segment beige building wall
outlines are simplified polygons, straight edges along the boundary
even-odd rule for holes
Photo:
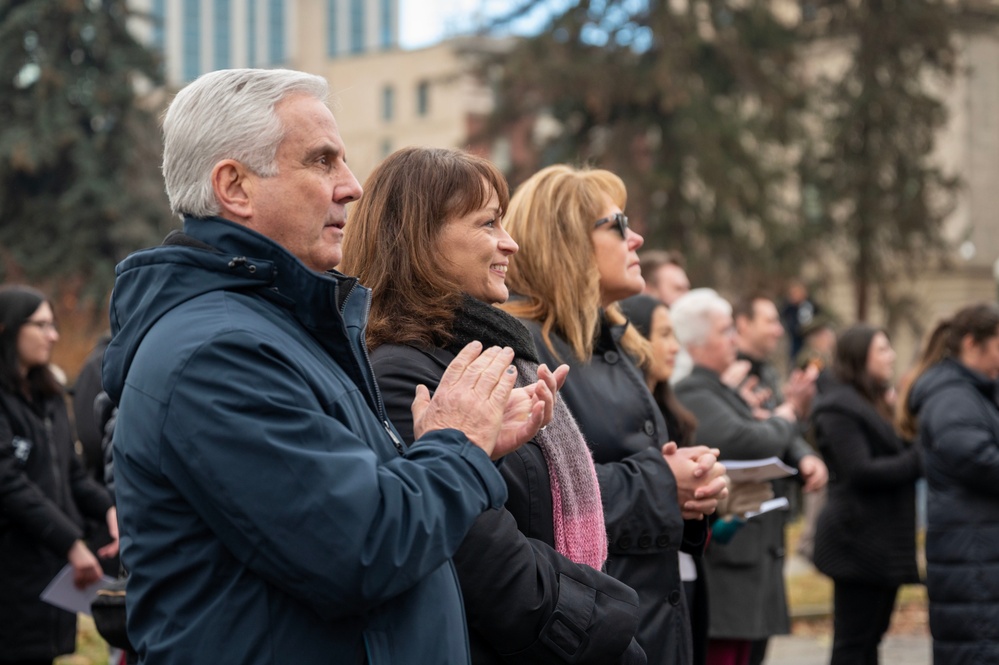
[[[361,183],[385,156],[402,147],[417,145],[440,147],[466,148],[471,119],[491,111],[491,97],[470,73],[469,61],[462,53],[463,40],[452,40],[429,47],[408,52],[400,49],[328,59],[313,51],[295,63],[297,68],[324,76],[330,83],[334,114],[347,149],[348,162]],[[302,35],[306,40],[319,27],[305,24]],[[425,100],[425,107],[420,105],[421,93]]]
[[[945,224],[944,235],[953,246],[946,266],[927,266],[911,279],[903,279],[896,287],[897,294],[911,297],[916,304],[915,315],[918,325],[915,329],[905,326],[893,331],[893,343],[898,353],[898,371],[904,371],[918,353],[922,334],[928,333],[937,322],[963,306],[975,302],[997,299],[997,282],[993,267],[999,259],[999,208],[993,203],[999,191],[999,26],[964,31],[956,40],[962,58],[956,77],[947,86],[934,82],[937,93],[947,106],[949,122],[941,131],[935,157],[947,173],[960,177],[963,185],[954,211]],[[816,266],[804,267],[805,276],[827,285],[821,299],[847,324],[853,322],[856,303],[851,276],[833,249],[824,262],[827,272],[819,273]],[[809,55],[811,75],[838,76],[848,64],[844,43],[827,42],[816,47]],[[885,315],[871,293],[871,323],[884,324]]]

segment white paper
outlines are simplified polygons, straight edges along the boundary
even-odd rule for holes
[[[781,461],[778,457],[769,457],[764,459],[746,460],[720,460],[726,469],[727,474],[733,483],[744,482],[761,482],[786,477],[797,474],[797,470]]]
[[[70,612],[78,613],[91,614],[90,605],[99,590],[108,586],[115,578],[105,575],[99,580],[81,590],[74,585],[72,565],[66,564],[41,593],[40,597],[43,601]]]
[[[764,502],[760,506],[759,510],[755,511],[749,511],[744,514],[747,519],[776,510],[789,510],[789,501],[787,497],[778,497]]]

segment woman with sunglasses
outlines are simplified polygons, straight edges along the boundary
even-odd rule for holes
[[[565,379],[565,367],[551,371],[539,362],[531,335],[516,319],[492,306],[507,299],[506,267],[519,248],[502,223],[509,196],[503,176],[489,161],[454,149],[408,148],[389,155],[366,180],[364,197],[352,211],[340,268],[373,290],[367,333],[372,364],[387,413],[406,444],[413,443],[413,396],[418,384],[434,391],[454,355],[470,342],[512,348],[520,386],[533,386],[540,376],[550,381],[549,390]],[[499,468],[507,483],[508,498],[504,509],[487,511],[477,519],[454,556],[466,614],[473,664],[492,663],[642,663],[646,661],[633,637],[637,627],[638,600],[633,590],[600,571],[606,558],[607,545],[597,481],[586,441],[563,403],[554,403],[549,424],[534,439],[504,458]]]
[[[113,557],[118,551],[116,514],[109,496],[85,471],[77,455],[62,389],[49,367],[53,348],[59,338],[51,305],[39,291],[23,286],[0,287],[0,557],[5,571],[0,577],[0,662],[35,663],[50,662],[57,656],[75,651],[77,617],[38,598],[47,585],[67,563],[71,566],[74,584],[80,589],[100,579],[103,570],[96,556],[84,545],[84,516],[106,521],[113,540],[97,552],[100,557]]]
[[[608,572],[638,591],[640,601],[639,641],[652,663],[690,664],[692,658],[690,624],[678,567],[679,549],[699,554],[705,542],[705,523],[700,518],[714,511],[719,497],[726,494],[724,472],[713,451],[701,447],[676,449],[661,413],[636,363],[649,358],[648,342],[625,320],[616,302],[641,291],[644,285],[637,252],[644,239],[629,228],[625,214],[626,190],[620,178],[605,170],[578,170],[561,164],[544,169],[527,180],[511,199],[506,226],[521,248],[510,260],[507,282],[513,295],[503,308],[523,320],[533,335],[542,363],[570,365],[570,378],[560,393],[593,449],[609,540]]]

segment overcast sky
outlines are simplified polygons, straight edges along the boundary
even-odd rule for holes
[[[511,0],[400,0],[400,43],[403,48],[417,48],[439,42],[442,38],[471,32],[483,22],[483,17],[497,16],[509,11],[517,5]],[[531,34],[541,28],[550,12],[574,4],[577,0],[546,0],[530,14],[514,23],[510,28],[514,34]]]
[[[400,43],[405,48],[416,48],[429,45],[458,32],[466,31],[473,26],[473,18],[481,4],[481,0],[400,0]]]

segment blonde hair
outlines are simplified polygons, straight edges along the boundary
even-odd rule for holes
[[[587,362],[591,359],[595,338],[600,322],[600,282],[591,235],[595,222],[605,209],[609,200],[624,210],[627,199],[626,187],[619,177],[606,170],[554,165],[541,170],[522,184],[511,198],[505,221],[508,231],[521,247],[511,259],[506,281],[511,291],[521,296],[500,306],[514,316],[540,322],[544,344],[558,357],[550,337],[553,332],[564,338],[580,361]],[[621,340],[622,345],[643,368],[652,359],[649,343],[630,324]],[[615,303],[605,310],[604,315],[609,324],[619,325],[628,322]]]

